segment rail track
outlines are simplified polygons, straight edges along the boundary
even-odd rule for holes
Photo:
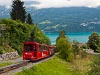
[[[12,65],[2,68],[0,68],[0,75],[4,73],[6,73],[10,71],[18,68],[26,65],[30,62],[28,61],[23,61],[17,64]]]
[[[35,65],[48,60],[54,57],[56,55],[52,55],[54,56],[51,56],[47,58],[42,59],[34,62],[26,61],[21,61],[20,63],[11,65],[6,67],[0,68],[0,75],[9,75],[19,72],[23,70],[23,66],[25,68],[29,68]]]

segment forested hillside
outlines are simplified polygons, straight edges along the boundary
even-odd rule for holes
[[[98,8],[94,8],[80,7],[75,7],[59,8],[50,8],[40,9],[36,9],[33,7],[26,7],[27,13],[28,11],[31,15],[33,19],[34,23],[38,24],[41,30],[47,32],[58,32],[62,30],[63,29],[67,32],[87,32],[96,31],[100,31],[100,18],[99,13],[100,15],[100,10],[98,6]],[[5,17],[9,18],[9,15],[8,15],[10,11],[10,9],[6,10],[4,7],[0,7],[0,18],[4,18]]]
[[[20,21],[16,21],[8,19],[1,19],[0,22],[0,26],[2,26],[2,24],[5,25],[6,30],[4,32],[3,36],[0,36],[0,54],[7,52],[9,52],[8,49],[9,48],[5,46],[9,45],[7,46],[11,47],[16,50],[20,53],[22,52],[22,43],[26,41],[35,41],[41,43],[49,44],[50,46],[50,41],[48,37],[46,37],[38,27],[38,26],[34,24],[35,25],[31,25],[29,24],[23,23]]]
[[[68,8],[56,8],[42,9],[35,11],[35,14],[33,16],[35,22],[39,24],[39,27],[43,30],[47,32],[58,32],[63,29],[67,32],[85,32],[96,31],[100,31],[100,18],[99,13],[100,15],[100,10],[98,9],[93,8],[79,7],[72,7]]]

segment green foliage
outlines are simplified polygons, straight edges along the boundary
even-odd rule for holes
[[[69,53],[68,56],[67,60],[71,62],[73,62],[74,57],[73,53]]]
[[[100,35],[99,37],[98,33],[94,32],[89,36],[89,39],[87,43],[88,47],[89,47],[94,50],[95,53],[98,49],[99,52],[100,40]]]
[[[34,40],[35,41],[40,43],[49,44],[50,46],[50,39],[44,35],[38,27],[37,25],[31,25],[24,23],[18,22],[13,20],[7,19],[2,19],[1,21],[0,19],[0,24],[6,24],[6,29],[4,37],[5,41],[5,43],[9,44],[11,47],[18,51],[18,53],[20,53],[21,55],[22,49],[22,43],[26,41],[30,41],[31,40],[31,36]]]
[[[83,49],[87,49],[87,45],[86,44],[81,47]]]
[[[10,14],[11,18],[11,19],[16,20],[22,20],[20,21],[25,22],[26,16],[26,11],[24,6],[24,2],[23,2],[20,0],[13,0],[12,6],[12,10]]]
[[[28,13],[26,20],[26,23],[31,24],[33,24],[32,18],[30,14]]]
[[[0,46],[4,45],[3,44],[3,37],[0,36]]]
[[[61,57],[65,59],[67,59],[68,55],[69,52],[71,47],[70,43],[65,40],[67,39],[61,38],[57,41],[56,46],[57,46],[57,50],[59,51],[60,58]]]
[[[86,50],[82,50],[84,49],[80,50],[79,49],[79,54],[81,58],[86,58],[87,56]]]
[[[0,46],[0,54],[1,54],[5,53],[4,48],[5,47]]]
[[[76,59],[76,55],[78,55],[80,48],[79,50],[78,42],[74,40],[72,46],[73,51],[74,55],[75,60]]]
[[[37,42],[46,44],[50,45],[51,43],[49,38],[45,36],[37,26],[34,26],[34,30],[33,28],[34,32],[34,35],[33,33],[34,39],[34,41],[38,41]]]
[[[67,57],[70,57],[68,56],[71,51],[71,45],[68,38],[65,36],[65,32],[62,30],[59,35],[56,41],[56,45],[57,49],[59,52],[59,56],[64,59],[71,59]]]
[[[96,55],[93,60],[91,66],[90,64],[91,68],[91,69],[88,73],[88,75],[100,75],[100,54],[98,55]]]
[[[63,30],[61,31],[60,31],[59,35],[56,40],[56,42],[61,38],[67,38],[68,39],[66,36],[65,31]]]
[[[22,42],[27,41],[28,41],[29,37],[30,39],[30,34],[33,27],[29,27],[31,26],[27,24],[18,23],[15,21],[7,19],[3,19],[2,21],[1,19],[1,23],[2,23],[6,24],[6,28],[5,39],[7,39],[9,43],[10,46],[12,46],[12,48],[16,49],[20,54],[21,52],[20,53],[21,49]]]

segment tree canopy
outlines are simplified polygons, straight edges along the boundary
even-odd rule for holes
[[[23,2],[20,0],[14,0],[12,4],[12,11],[10,13],[11,19],[14,20],[19,20],[23,22],[21,23],[24,23],[26,18],[26,11],[24,6],[24,2]]]
[[[97,32],[93,32],[89,37],[89,39],[87,43],[88,47],[94,50],[94,52],[99,51],[100,41],[100,37]]]
[[[56,42],[61,38],[67,38],[65,35],[65,31],[63,30],[61,31],[60,31],[59,35],[56,40]]]
[[[57,47],[57,49],[59,51],[59,55],[61,58],[68,59],[69,60],[70,57],[69,55],[70,55],[70,51],[71,51],[71,45],[67,36],[65,36],[65,33],[63,29],[59,34],[59,35],[56,41],[56,47]],[[72,54],[71,54],[72,55]],[[69,57],[69,58],[68,57]]]
[[[33,24],[32,18],[29,12],[26,19],[26,23],[31,24]]]

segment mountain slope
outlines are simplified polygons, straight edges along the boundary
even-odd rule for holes
[[[58,32],[63,29],[67,32],[85,32],[89,31],[87,32],[92,31],[100,31],[99,26],[100,28],[100,18],[99,13],[100,15],[100,10],[92,8],[80,7],[71,7],[69,8],[55,8],[43,9],[37,10],[36,9],[35,14],[32,15],[34,19],[35,22],[39,24],[39,27],[43,30],[47,32]]]
[[[27,7],[26,9],[28,13],[30,13],[32,16],[34,23],[38,24],[38,25],[41,29],[42,30],[46,32],[59,32],[61,30],[65,30],[67,32],[87,32],[96,31],[100,31],[100,14],[99,16],[100,12],[100,9],[93,8],[81,7],[76,7],[60,8],[50,8],[40,9],[36,9],[33,7]],[[4,7],[2,7],[3,9],[2,10],[0,6],[0,19],[1,18],[8,17],[6,18],[10,17],[9,14],[9,13],[11,9],[8,10],[4,9]],[[2,11],[3,14],[1,14]]]

